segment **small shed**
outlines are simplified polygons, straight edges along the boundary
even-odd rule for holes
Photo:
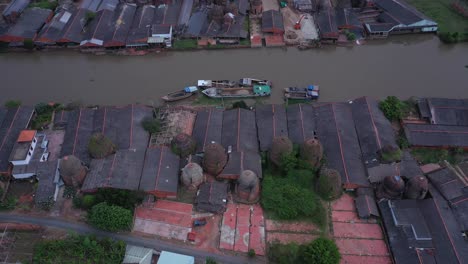
[[[195,264],[194,257],[165,251],[162,251],[159,257],[157,264],[171,264],[175,263],[180,264]]]
[[[262,32],[266,33],[270,33],[278,35],[281,35],[285,33],[282,14],[279,11],[275,10],[269,10],[262,13]]]

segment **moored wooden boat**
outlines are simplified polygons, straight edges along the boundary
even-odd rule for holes
[[[192,86],[191,87],[187,87],[182,90],[170,93],[165,96],[161,97],[161,99],[167,102],[170,102],[182,100],[187,98],[197,93],[198,89],[196,87]]]
[[[319,87],[316,85],[308,85],[308,86],[304,88],[298,87],[293,87],[285,88],[284,91],[285,92],[284,97],[287,99],[309,100],[315,100],[319,98]]]
[[[296,93],[307,93],[309,91],[315,91],[319,92],[319,86],[317,85],[309,85],[306,87],[292,87],[284,88],[284,92],[289,93],[291,92]]]

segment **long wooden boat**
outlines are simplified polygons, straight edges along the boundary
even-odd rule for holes
[[[270,86],[266,85],[255,85],[252,87],[246,87],[224,88],[209,88],[202,91],[202,93],[211,98],[239,98],[262,97],[271,95],[271,90]]]
[[[289,93],[306,93],[309,91],[314,91],[319,92],[319,86],[317,85],[309,85],[306,87],[292,87],[284,88],[284,92]]]
[[[314,92],[310,93],[297,92],[299,93],[291,92],[289,93],[285,93],[284,96],[286,99],[297,100],[317,100],[319,97],[318,93]]]
[[[166,96],[161,97],[161,99],[167,102],[172,102],[182,100],[187,98],[197,93],[198,89],[197,88],[192,86],[193,87],[186,87],[185,89],[167,94]]]

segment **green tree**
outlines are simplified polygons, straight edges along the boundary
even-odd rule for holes
[[[400,120],[403,116],[403,113],[404,103],[394,96],[388,96],[386,99],[380,102],[379,106],[382,111],[387,118],[391,121],[396,121]]]
[[[313,264],[338,264],[341,258],[338,248],[335,243],[331,240],[326,238],[319,238],[308,244],[301,246],[300,253],[300,257],[304,263]]]
[[[71,235],[63,240],[56,240],[42,241],[36,244],[33,254],[33,263],[105,263],[122,263],[125,253],[126,244],[122,241],[116,241],[108,239],[98,239],[93,236],[85,236]]]
[[[158,133],[160,130],[160,121],[155,118],[148,117],[143,119],[142,124],[143,128],[149,133],[151,134]]]
[[[90,212],[88,217],[91,224],[98,228],[109,231],[113,232],[121,230],[129,230],[131,226],[133,219],[131,211],[127,209],[123,208],[119,206],[109,205],[104,202],[93,206]]]

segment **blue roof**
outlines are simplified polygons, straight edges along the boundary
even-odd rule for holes
[[[194,257],[190,256],[173,253],[172,252],[162,251],[158,260],[157,264],[171,264],[175,263],[180,264],[194,264]]]

